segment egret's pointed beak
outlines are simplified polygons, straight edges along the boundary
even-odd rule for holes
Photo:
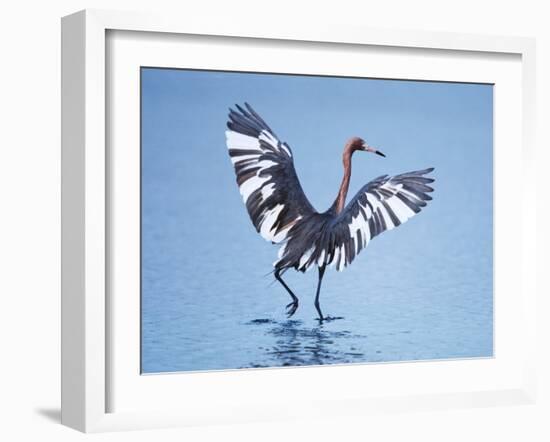
[[[374,153],[380,156],[385,157],[387,156],[378,150],[372,147],[368,146],[366,146],[365,149],[365,151]]]

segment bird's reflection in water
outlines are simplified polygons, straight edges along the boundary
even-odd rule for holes
[[[262,324],[266,326],[266,336],[273,338],[273,344],[267,347],[260,347],[265,353],[265,359],[260,363],[251,363],[249,367],[298,366],[334,364],[360,362],[365,355],[354,347],[354,343],[360,337],[348,331],[333,331],[323,323],[313,327],[304,326],[303,321],[297,320],[289,320],[282,322],[264,319],[250,321],[248,324]]]

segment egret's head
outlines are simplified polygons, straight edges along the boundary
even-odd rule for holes
[[[347,146],[352,152],[357,150],[358,151],[362,151],[374,153],[383,157],[386,155],[375,148],[368,145],[362,138],[358,137],[353,137],[348,141]]]

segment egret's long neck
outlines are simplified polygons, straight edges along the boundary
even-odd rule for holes
[[[335,210],[338,215],[343,209],[345,205],[346,197],[348,192],[351,175],[351,159],[353,151],[350,146],[346,146],[343,153],[343,161],[344,173],[342,181],[339,190],[338,194],[335,201]]]

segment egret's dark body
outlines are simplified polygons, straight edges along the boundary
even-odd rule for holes
[[[290,147],[279,140],[273,131],[249,105],[245,104],[246,110],[237,105],[238,112],[230,110],[227,135],[227,142],[230,156],[234,165],[238,184],[250,217],[257,231],[266,239],[274,243],[281,243],[278,260],[274,263],[276,279],[283,285],[293,299],[287,307],[289,316],[293,315],[298,306],[298,299],[280,276],[283,272],[291,268],[303,272],[315,264],[319,270],[319,280],[315,301],[320,320],[324,319],[319,306],[319,296],[322,279],[327,266],[334,265],[337,270],[343,270],[373,238],[384,231],[398,226],[419,212],[431,198],[428,194],[434,190],[428,185],[435,180],[426,176],[433,168],[392,176],[381,176],[366,184],[349,203],[345,205],[351,174],[351,159],[354,151],[366,151],[384,155],[366,144],[361,138],[352,137],[345,146],[343,156],[344,175],[336,199],[329,209],[321,213],[315,210],[305,195],[296,174]]]

